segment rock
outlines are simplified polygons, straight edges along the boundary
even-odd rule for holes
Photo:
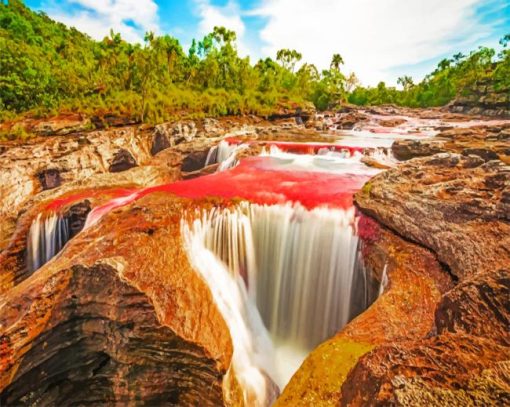
[[[59,187],[39,193],[27,201],[20,209],[20,216],[16,218],[0,218],[0,226],[4,228],[4,247],[0,255],[0,294],[18,284],[29,276],[26,261],[27,235],[31,224],[39,213],[48,211],[48,207],[54,202],[63,202],[62,206],[58,208],[59,214],[68,219],[71,227],[71,234],[83,227],[84,217],[90,208],[103,204],[114,197],[119,188],[128,188],[152,186],[173,182],[180,177],[180,170],[165,169],[162,165],[157,167],[151,166],[138,167],[119,173],[106,173],[64,184]]]
[[[448,152],[461,153],[465,155],[477,155],[481,157],[486,161],[494,159],[510,160],[510,145],[506,140],[507,133],[510,129],[509,124],[502,124],[498,126],[479,125],[465,128],[460,127],[443,130],[436,137],[427,139],[417,140],[396,140],[392,146],[392,150],[395,157],[400,160],[406,160],[417,157],[429,156],[442,152]]]
[[[52,119],[37,120],[32,123],[28,123],[28,130],[36,134],[43,136],[60,136],[83,131],[90,130],[92,126],[92,124],[90,120],[78,114],[72,114],[70,115],[61,115],[51,118]]]
[[[179,230],[181,213],[192,209],[188,202],[163,194],[156,194],[107,215],[99,224],[84,231],[67,244],[62,254],[4,294],[0,303],[0,400],[2,405],[37,404],[51,405],[76,404],[129,404],[142,402],[153,405],[171,404],[188,405],[223,405],[228,400],[242,400],[241,390],[231,369],[232,344],[227,327],[212,298],[211,293],[204,281],[190,266],[182,244]]]
[[[133,156],[128,150],[124,149],[120,149],[114,156],[109,168],[109,172],[120,172],[125,171],[136,166],[137,166],[136,160]]]
[[[182,162],[181,169],[184,172],[191,172],[200,170],[204,168],[209,149],[205,150],[195,151],[187,155]]]
[[[91,117],[91,121],[96,129],[100,130],[109,128],[114,127],[123,127],[133,125],[140,123],[139,119],[132,116],[124,115],[120,116],[112,113],[108,113],[100,116],[95,116]]]
[[[364,405],[368,403],[424,406],[429,405],[496,405],[510,401],[510,388],[508,380],[510,372],[510,333],[508,329],[510,321],[510,274],[506,269],[491,273],[481,272],[458,285],[444,295],[435,312],[435,326],[428,337],[418,340],[388,344],[377,347],[361,358],[342,385],[342,405]]]
[[[60,173],[58,169],[47,169],[38,173],[37,176],[41,184],[42,190],[46,190],[55,188],[61,185],[61,180]]]
[[[481,157],[484,161],[497,160],[499,158],[498,154],[493,151],[486,148],[467,148],[462,151],[463,156],[464,155],[475,155]]]
[[[436,154],[442,152],[446,152],[443,141],[439,140],[422,141],[416,140],[409,140],[403,139],[401,140],[396,140],[392,145],[392,152],[395,157],[399,160],[408,160],[412,158],[428,156]]]
[[[418,341],[378,347],[360,359],[355,368],[351,370],[341,389],[342,396],[340,405],[345,406],[386,405],[410,405],[414,406],[447,405],[506,405],[505,400],[510,401],[510,390],[508,383],[510,348],[499,345],[491,341],[470,335],[455,335],[447,333]]]
[[[448,110],[456,113],[472,114],[494,117],[502,117],[506,118],[510,117],[510,89],[506,86],[502,84],[496,88],[491,80],[481,80],[469,89],[464,90],[463,94],[454,99],[447,107]]]
[[[67,221],[69,226],[70,234],[70,238],[76,236],[83,228],[86,222],[87,216],[91,210],[91,203],[88,199],[84,199],[86,200],[77,203],[69,207],[69,209],[65,212],[63,216]]]
[[[152,142],[151,150],[151,154],[154,155],[166,149],[171,147],[171,145],[169,141],[167,136],[159,131],[155,131]]]
[[[307,122],[311,118],[315,115],[316,109],[312,102],[304,102],[300,105],[294,104],[285,104],[280,102],[273,113],[269,115],[268,119],[271,121],[293,118],[297,119],[296,120],[296,124],[300,125]]]
[[[404,237],[431,249],[438,255],[439,260],[448,266],[453,274],[461,280],[482,271],[493,271],[507,267],[510,262],[510,230],[508,206],[506,199],[510,182],[510,167],[506,166],[500,161],[490,161],[482,165],[476,159],[456,154],[439,154],[431,157],[411,160],[376,176],[364,186],[362,190],[356,194],[355,201],[362,211],[369,214]]]
[[[350,112],[346,114],[343,114],[336,118],[334,124],[337,129],[345,129],[349,130],[354,128],[355,125],[368,119],[367,115],[363,113],[355,111],[356,112]]]
[[[189,142],[193,140],[198,134],[198,130],[195,122],[191,121],[185,122],[177,122],[165,123],[155,126],[155,133],[166,137],[172,147],[183,142]]]
[[[487,273],[479,273],[474,277],[459,284],[443,297],[436,310],[435,319],[436,330],[440,334],[445,332],[464,333],[490,339],[504,346],[510,346],[510,272],[506,270],[500,270]]]
[[[389,119],[379,120],[379,124],[384,127],[389,127],[394,128],[392,127],[397,127],[407,122],[407,120],[406,119],[398,118],[393,118]]]

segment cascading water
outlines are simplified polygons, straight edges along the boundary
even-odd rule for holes
[[[214,209],[204,214],[199,221],[202,232],[202,243],[208,252],[214,253],[234,278],[243,278],[247,286],[250,301],[254,301],[260,314],[276,345],[278,372],[277,383],[284,385],[309,351],[318,344],[331,336],[347,323],[352,316],[351,305],[353,293],[353,272],[356,268],[358,238],[354,233],[354,209],[344,210],[321,207],[309,210],[299,204],[261,205],[244,202],[237,206],[225,209]]]
[[[224,171],[228,169],[236,166],[239,162],[237,158],[237,153],[242,150],[247,148],[248,146],[244,144],[229,144],[228,141],[222,140],[218,145],[211,148],[208,153],[206,159],[205,166],[207,166],[215,163],[219,163],[218,171]]]
[[[232,359],[232,368],[243,389],[245,405],[254,406],[262,406],[269,405],[276,395],[272,392],[266,375],[274,379],[275,375],[273,365],[274,361],[272,344],[253,302],[249,300],[246,287],[239,275],[230,272],[225,265],[203,244],[208,240],[207,235],[210,231],[210,225],[204,212],[204,218],[195,220],[190,226],[186,221],[182,221],[181,228],[185,247],[192,265],[199,272],[210,288],[214,299],[228,326],[234,347]]]
[[[31,225],[28,236],[27,247],[27,267],[32,272],[40,268],[58,253],[64,246],[70,238],[69,224],[67,219],[57,214],[53,213],[45,217],[40,213]]]

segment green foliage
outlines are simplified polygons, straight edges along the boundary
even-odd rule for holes
[[[95,41],[74,29],[53,21],[43,14],[31,11],[19,0],[0,3],[0,120],[26,111],[42,115],[64,110],[93,114],[114,113],[129,115],[141,121],[156,122],[181,114],[197,114],[218,115],[252,113],[257,114],[271,114],[282,102],[312,100],[325,109],[339,97],[345,98],[339,66],[319,74],[314,66],[305,65],[295,73],[296,65],[302,58],[296,50],[280,50],[275,61],[269,58],[252,65],[249,58],[241,58],[237,53],[235,32],[219,26],[201,40],[194,40],[188,52],[184,51],[176,38],[147,33],[143,44],[129,44],[113,31],[101,41]]]
[[[409,106],[434,106],[446,104],[459,93],[468,92],[475,84],[488,79],[499,89],[510,89],[510,34],[500,40],[503,50],[496,56],[494,50],[483,47],[467,56],[458,53],[451,59],[442,60],[435,71],[417,85],[407,76],[398,79],[404,90],[386,86],[383,81],[375,88],[361,88],[355,74],[345,77],[341,71],[344,61],[340,54],[333,55],[329,69],[319,72],[314,65],[305,63],[298,67],[303,55],[295,50],[283,49],[277,52],[276,59],[267,58],[252,64],[249,58],[241,58],[236,49],[236,33],[223,27],[217,27],[201,40],[194,40],[187,53],[176,38],[147,33],[143,44],[129,44],[113,31],[101,41],[96,41],[74,29],[53,21],[44,14],[31,11],[21,0],[0,1],[0,122],[26,112],[39,116],[54,114],[60,110],[91,114],[116,113],[135,118],[142,122],[157,122],[184,115],[270,114],[283,105],[290,106],[310,100],[321,110],[332,108],[345,101],[361,105],[391,103]]]
[[[407,76],[399,78],[397,83],[402,86],[402,90],[398,90],[394,87],[387,87],[384,82],[379,83],[377,87],[358,87],[349,94],[349,103],[365,105],[393,104],[414,107],[423,107],[442,106],[450,102],[458,95],[465,95],[473,92],[477,85],[490,83],[496,90],[504,90],[510,92],[510,52],[508,45],[510,38],[510,33],[500,41],[503,49],[496,57],[495,49],[481,47],[466,56],[461,53],[456,54],[450,59],[441,60],[436,69],[418,84],[414,84],[411,78]]]

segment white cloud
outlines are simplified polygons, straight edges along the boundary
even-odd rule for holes
[[[158,15],[158,8],[155,0],[67,0],[65,5],[57,7],[53,4],[48,6],[48,15],[53,18],[86,33],[92,37],[99,40],[108,35],[111,29],[121,34],[124,39],[131,42],[142,42],[145,32],[150,31],[159,32]]]
[[[341,53],[346,63],[346,70],[355,72],[365,84],[376,84],[380,79],[394,83],[396,78],[388,72],[392,67],[415,64],[458,50],[463,47],[472,45],[491,34],[491,30],[480,21],[475,12],[475,8],[483,0],[279,0],[263,0],[260,8],[250,13],[269,19],[260,34],[262,40],[267,44],[262,52],[273,57],[280,48],[293,48],[303,53],[303,60],[312,62],[321,68],[328,67],[333,53]]]
[[[222,26],[228,29],[235,31],[237,36],[237,41],[236,41],[239,53],[244,56],[254,54],[249,48],[246,43],[245,35],[246,31],[246,27],[241,17],[241,9],[236,1],[230,0],[225,6],[217,6],[213,5],[207,0],[197,0],[195,1],[198,11],[198,15],[200,19],[198,30],[199,35],[205,35],[213,31],[215,26]]]

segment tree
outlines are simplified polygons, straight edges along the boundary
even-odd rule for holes
[[[357,88],[360,84],[359,80],[353,71],[347,78],[345,84],[345,91],[349,94],[353,92],[355,88]]]
[[[296,63],[302,59],[302,54],[294,50],[282,49],[277,52],[277,59],[282,65],[286,69],[292,72],[294,72],[295,67]]]
[[[409,76],[402,76],[404,77],[400,77],[397,79],[397,83],[401,85],[403,87],[404,91],[409,91],[414,85],[413,79]]]
[[[340,66],[344,64],[344,61],[341,55],[339,54],[334,54],[330,65],[330,69],[334,69],[338,71],[340,70]]]

